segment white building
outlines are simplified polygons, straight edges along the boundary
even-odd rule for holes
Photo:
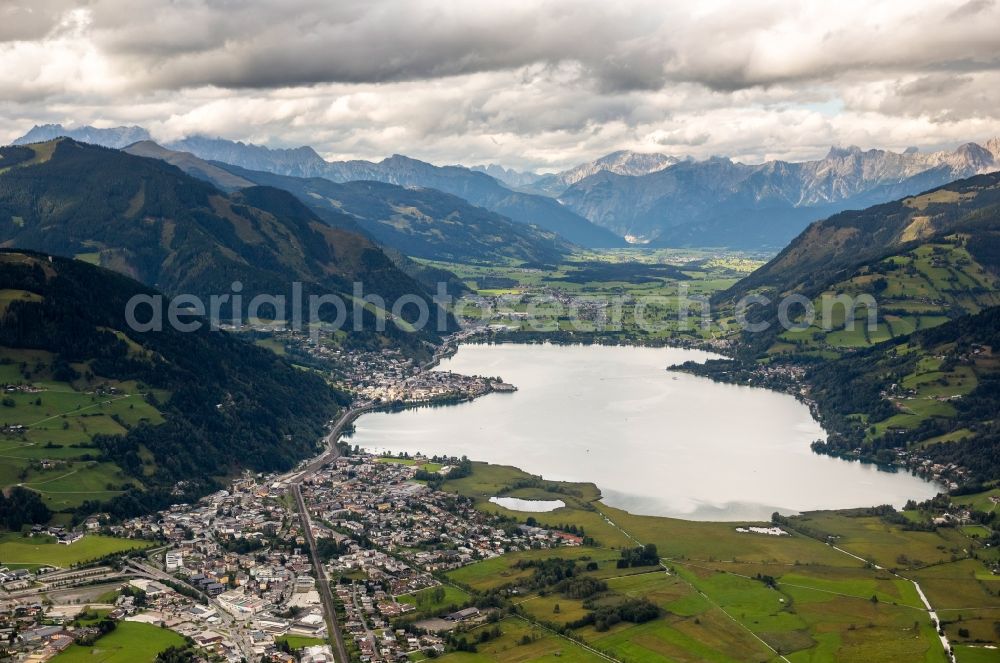
[[[165,567],[168,572],[175,571],[183,567],[183,554],[178,551],[171,551],[166,553],[165,558]]]

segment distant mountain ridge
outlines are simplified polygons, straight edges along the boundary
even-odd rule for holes
[[[859,209],[927,190],[954,180],[1000,169],[1000,137],[981,144],[968,143],[954,150],[924,153],[912,148],[899,153],[878,149],[862,150],[856,146],[831,148],[824,158],[806,162],[772,161],[746,165],[721,156],[698,161],[664,155],[619,151],[551,176],[524,173],[497,166],[436,166],[397,154],[378,162],[356,161],[327,162],[311,148],[276,149],[226,140],[194,136],[164,145],[169,149],[187,151],[204,160],[295,177],[322,177],[337,183],[370,180],[410,187],[434,188],[522,223],[535,224],[585,248],[623,246],[625,241],[656,246],[713,246],[743,249],[778,249],[786,244],[811,222],[848,209]],[[38,126],[17,142],[60,133],[87,137],[97,143],[118,146],[128,132],[143,131],[136,127],[97,130],[86,126],[66,130],[57,125]]]
[[[641,153],[627,150],[613,152],[598,159],[552,175],[541,176],[527,186],[525,189],[558,197],[571,186],[593,175],[603,172],[626,176],[635,177],[651,174],[680,162],[679,158],[658,153]]]
[[[864,151],[857,147],[832,148],[822,160],[799,162],[772,161],[750,166],[718,156],[704,161],[682,161],[650,174],[634,177],[603,170],[576,182],[558,197],[566,205],[597,224],[621,234],[657,246],[725,246],[737,248],[782,247],[809,223],[846,209],[861,208],[919,192],[961,178],[1000,169],[1000,139],[992,139],[983,146],[971,142],[951,152],[922,153],[910,150],[900,153],[876,149]]]
[[[490,163],[492,164],[470,166],[469,169],[475,171],[484,173],[501,182],[511,188],[516,188],[527,187],[546,176],[528,171],[518,171],[514,169],[506,168],[498,164]]]
[[[622,175],[639,176],[656,172],[681,161],[679,158],[658,153],[644,153],[627,150],[618,150],[597,159],[556,173],[545,174],[509,169],[494,163],[469,167],[469,169],[487,174],[515,189],[557,197],[571,185],[591,175],[604,171]]]
[[[556,235],[524,224],[519,224],[486,209],[473,206],[463,199],[434,189],[406,187],[374,181],[358,181],[336,183],[321,177],[302,178],[246,169],[220,162],[207,162],[188,153],[168,150],[148,140],[125,148],[128,153],[162,159],[201,179],[205,179],[225,190],[236,190],[262,185],[287,190],[330,225],[365,234],[384,247],[391,247],[410,257],[457,262],[495,262],[510,259],[545,263],[560,262],[574,247]]]
[[[60,137],[68,137],[78,141],[119,149],[139,141],[152,140],[148,130],[138,126],[124,126],[109,128],[98,128],[90,126],[67,128],[59,124],[34,125],[25,135],[13,141],[12,145],[19,145],[51,141]]]
[[[534,225],[558,234],[572,243],[591,248],[624,246],[623,240],[610,231],[595,225],[565,207],[550,197],[513,191],[488,175],[458,166],[437,166],[398,154],[378,162],[360,161],[327,162],[310,147],[277,149],[216,138],[194,136],[166,143],[163,147],[177,151],[188,152],[207,161],[217,161],[249,169],[299,177],[322,177],[338,183],[366,180],[383,182],[403,186],[433,188],[465,199],[471,203],[508,217],[516,222]],[[66,129],[57,125],[46,125],[45,136],[88,136],[98,145],[122,148],[119,132],[85,127]],[[33,129],[29,134],[16,140],[17,145],[32,142],[41,134]],[[138,140],[150,140],[147,131]]]

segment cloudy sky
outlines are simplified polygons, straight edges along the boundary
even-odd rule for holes
[[[622,148],[703,157],[721,153],[750,163],[772,157],[799,160],[823,156],[831,144],[900,149],[945,147],[1000,134],[1000,6],[996,0],[809,1],[799,0],[600,1],[265,0],[0,0],[0,142],[9,142],[37,123],[143,125],[161,140],[199,133],[278,146],[312,145],[327,158],[379,158],[399,152],[440,164],[494,162],[521,169],[554,170]]]

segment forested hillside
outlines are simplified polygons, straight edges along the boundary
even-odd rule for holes
[[[350,302],[354,283],[362,284],[365,294],[377,294],[390,303],[406,294],[422,298],[434,312],[427,288],[400,270],[373,242],[360,234],[326,224],[287,191],[255,186],[230,195],[161,161],[62,139],[46,143],[0,149],[0,240],[3,246],[23,247],[88,260],[130,276],[170,294],[189,293],[203,297],[227,293],[238,280],[246,302],[256,294],[284,295],[290,303],[293,282],[302,282],[304,295],[335,293]],[[384,333],[400,344],[418,345],[392,323]],[[350,341],[377,342],[372,334],[355,334]],[[365,329],[374,328],[375,313],[365,312]],[[403,310],[403,319],[414,320],[417,312],[410,307]],[[427,329],[419,337],[434,339],[436,331]]]
[[[135,514],[203,493],[217,486],[217,481],[243,468],[258,471],[287,469],[316,448],[325,424],[338,410],[338,396],[318,375],[295,368],[268,350],[252,346],[225,332],[200,331],[183,333],[167,328],[162,331],[136,332],[125,321],[126,302],[134,295],[156,292],[124,276],[78,261],[21,251],[0,251],[0,291],[4,294],[0,323],[0,371],[8,391],[2,410],[5,458],[4,485],[16,483],[40,496],[50,510],[84,514],[101,508],[117,515]]]

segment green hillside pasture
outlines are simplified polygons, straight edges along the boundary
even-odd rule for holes
[[[0,314],[5,312],[10,304],[15,301],[36,302],[42,301],[44,298],[38,294],[24,290],[8,289],[0,289]]]
[[[115,538],[98,535],[85,535],[83,539],[69,545],[58,544],[51,540],[39,544],[36,539],[13,534],[0,535],[0,565],[33,566],[54,566],[63,568],[98,559],[110,554],[130,550],[145,549],[153,544],[140,540]]]
[[[180,647],[185,645],[184,638],[173,631],[148,624],[135,622],[119,622],[115,630],[97,641],[93,646],[85,647],[74,644],[51,660],[54,663],[153,663],[159,653],[173,646]]]
[[[92,460],[100,453],[88,444],[93,436],[99,434],[125,434],[128,428],[143,422],[157,424],[163,422],[163,416],[138,393],[106,395],[76,391],[68,383],[49,383],[50,388],[37,392],[16,392],[4,394],[6,403],[0,409],[0,424],[26,426],[23,432],[0,436],[0,487],[20,484],[41,494],[49,507],[55,511],[77,507],[85,501],[109,499],[120,493],[124,484],[134,484],[133,480],[125,476],[116,464]],[[116,382],[109,385],[122,389],[137,390],[138,384]]]
[[[844,329],[845,311],[842,305],[832,306],[830,329],[822,329],[824,303],[822,295],[814,300],[815,324],[804,330],[788,330],[779,335],[779,341],[772,349],[772,354],[827,346],[847,349],[863,347],[948,322],[949,317],[941,314],[949,310],[960,309],[967,313],[978,313],[982,308],[1000,303],[997,279],[972,259],[969,253],[955,241],[921,246],[912,251],[885,260],[881,266],[895,264],[899,268],[865,272],[834,284],[824,294],[828,296],[868,294],[875,296],[878,306],[879,321],[876,329],[866,331],[867,310],[860,306],[855,312],[855,325],[853,329]],[[876,279],[883,280],[886,285],[876,295],[872,284]],[[874,270],[884,269],[875,265]]]
[[[68,508],[75,508],[87,500],[104,500],[112,498],[123,492],[123,486],[136,484],[135,480],[125,474],[116,464],[107,462],[84,461],[70,463],[62,468],[41,473],[31,472],[26,480],[21,485],[41,494],[49,508],[57,511]]]

